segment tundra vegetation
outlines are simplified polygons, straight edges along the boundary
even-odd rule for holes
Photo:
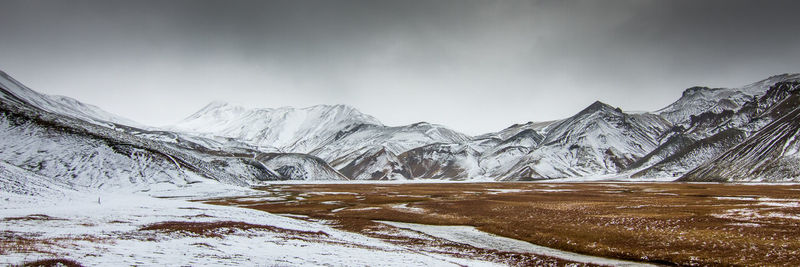
[[[339,228],[399,242],[418,242],[422,241],[385,235],[386,225],[375,221],[392,221],[438,225],[470,225],[487,232],[553,248],[590,255],[663,264],[694,265],[761,265],[766,263],[787,266],[800,264],[800,185],[690,184],[686,183],[465,183],[425,184],[287,184],[261,187],[263,197],[253,197],[209,199],[206,203],[244,207],[313,220],[327,222]],[[517,263],[525,264],[528,258],[483,251],[496,257],[514,258]]]

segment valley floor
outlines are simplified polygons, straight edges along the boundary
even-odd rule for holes
[[[48,259],[66,259],[88,266],[108,265],[236,265],[421,266],[568,265],[632,265],[655,264],[714,265],[798,265],[800,261],[800,185],[756,185],[657,183],[548,183],[275,184],[251,189],[202,182],[185,188],[166,185],[136,192],[94,192],[68,193],[58,198],[25,197],[0,193],[4,204],[0,209],[0,265],[11,265]]]
[[[482,231],[561,251],[601,257],[658,264],[699,265],[800,265],[800,185],[665,183],[459,183],[427,184],[280,184],[259,188],[264,194],[257,196],[211,199],[205,203],[249,208],[281,214],[302,215],[305,220],[326,223],[334,227],[397,243],[426,243],[413,238],[399,238],[386,235],[383,221],[402,222],[407,224],[389,223],[452,241],[469,234],[441,234],[441,228],[418,226],[423,225],[453,225],[471,226]],[[539,253],[585,263],[607,264],[582,258]],[[513,256],[518,264],[533,265],[528,259]],[[502,253],[484,252],[487,256],[503,258]],[[459,239],[461,244],[468,244],[471,237]],[[453,231],[469,231],[451,227]]]

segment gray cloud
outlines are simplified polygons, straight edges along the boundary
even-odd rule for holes
[[[792,14],[800,5],[793,1],[676,1],[0,1],[0,67],[35,89],[49,93],[67,95],[144,123],[165,124],[177,121],[212,100],[223,100],[254,107],[301,106],[341,103],[352,105],[392,126],[424,120],[439,123],[473,134],[497,130],[516,122],[556,119],[569,116],[597,99],[632,110],[655,110],[675,100],[683,89],[692,85],[739,86],[777,73],[800,72],[800,27]]]

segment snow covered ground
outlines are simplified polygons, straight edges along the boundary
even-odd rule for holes
[[[190,201],[190,196],[215,196],[257,194],[253,190],[208,182],[180,188],[169,185],[138,192],[71,192],[56,198],[30,197],[8,193],[0,193],[0,233],[3,237],[0,247],[0,266],[51,258],[71,259],[88,266],[152,265],[165,266],[194,265],[204,266],[235,265],[255,266],[260,265],[295,266],[299,265],[358,266],[374,265],[389,266],[493,266],[499,264],[460,258],[447,255],[413,250],[362,235],[334,229],[325,225],[243,208],[210,205]],[[174,229],[159,223],[173,222],[190,230]],[[191,232],[192,227],[206,227],[200,232]]]

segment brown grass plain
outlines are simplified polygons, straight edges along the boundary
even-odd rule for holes
[[[800,185],[767,185],[656,183],[446,183],[379,184],[277,184],[260,188],[267,200],[250,197],[205,200],[206,203],[238,206],[271,212],[309,216],[313,220],[324,220],[339,228],[375,236],[374,229],[384,227],[373,221],[380,220],[439,225],[470,225],[487,232],[553,248],[590,255],[669,265],[719,265],[726,266],[751,265],[799,266],[800,259]]]

